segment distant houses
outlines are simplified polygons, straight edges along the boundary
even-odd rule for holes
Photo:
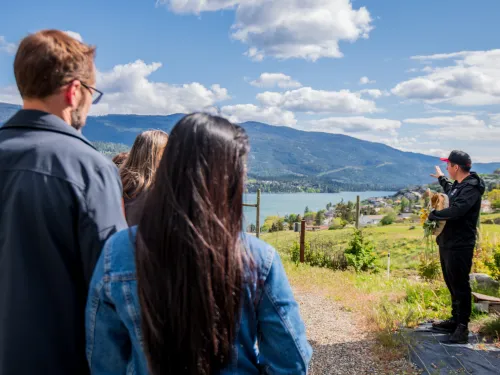
[[[384,216],[385,215],[361,215],[359,221],[359,225],[361,226],[374,225],[378,225]]]
[[[491,203],[489,200],[485,199],[486,200],[482,200],[481,205],[481,212],[484,213],[492,213],[493,211],[493,207],[492,209]]]

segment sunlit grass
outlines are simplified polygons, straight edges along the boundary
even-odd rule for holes
[[[380,343],[390,351],[401,346],[395,337],[394,332],[403,327],[412,327],[425,320],[447,318],[450,314],[450,295],[443,281],[423,282],[417,275],[416,269],[419,263],[419,255],[424,248],[423,231],[417,224],[415,229],[410,229],[410,225],[389,225],[391,226],[364,228],[364,235],[375,243],[375,250],[378,256],[377,264],[379,268],[377,273],[365,273],[357,274],[352,271],[335,271],[325,268],[317,268],[302,264],[297,265],[290,260],[289,249],[295,240],[299,243],[299,233],[288,231],[263,234],[262,238],[276,248],[280,253],[291,284],[297,289],[319,293],[340,303],[345,307],[361,314],[364,318],[365,327],[376,334]],[[312,244],[316,243],[329,243],[333,251],[343,250],[350,239],[353,228],[338,230],[306,232],[306,240]],[[494,335],[499,325],[498,320],[485,320],[484,316],[473,310],[472,320],[486,333]],[[494,241],[500,240],[500,225],[484,224],[481,227],[482,236]],[[390,276],[386,272],[388,253],[390,253],[391,265]],[[499,295],[499,291],[474,290],[492,295]]]

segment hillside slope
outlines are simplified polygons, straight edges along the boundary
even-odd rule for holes
[[[379,143],[368,142],[344,135],[302,131],[287,127],[273,126],[256,122],[248,122],[241,124],[248,132],[251,143],[251,150],[249,168],[251,175],[260,178],[312,178],[333,182],[361,184],[365,183],[378,184],[387,184],[400,186],[426,183],[433,180],[428,176],[433,170],[434,165],[441,163],[436,157],[416,153],[404,152]],[[184,115],[174,114],[167,116],[112,115],[94,117],[89,117],[83,133],[89,140],[124,144],[130,146],[139,132],[148,129],[160,129],[170,132],[175,123]],[[500,163],[474,163],[474,170],[480,173],[490,173],[500,167]],[[17,106],[0,103],[0,123],[4,121],[17,110]]]

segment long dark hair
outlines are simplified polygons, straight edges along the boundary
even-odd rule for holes
[[[245,264],[245,253],[240,235],[243,217],[242,199],[249,146],[247,135],[242,128],[222,118],[200,113],[185,116],[172,130],[154,182],[146,199],[143,214],[138,227],[136,258],[143,338],[150,371],[153,375],[174,374],[211,374],[225,367],[232,359],[232,348],[241,314],[241,297]]]

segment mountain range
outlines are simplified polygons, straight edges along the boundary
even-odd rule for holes
[[[283,126],[273,126],[257,122],[246,122],[241,124],[246,130],[250,139],[251,152],[249,160],[249,173],[252,177],[260,179],[297,179],[322,181],[339,185],[350,184],[395,187],[428,183],[433,180],[429,175],[440,162],[436,157],[417,153],[400,151],[383,144],[366,141],[344,135],[302,131]],[[115,143],[131,146],[138,133],[148,129],[161,129],[169,133],[177,121],[185,115],[173,114],[168,116],[112,115],[89,117],[83,131],[84,136],[91,141]],[[18,110],[19,106],[4,103],[0,103],[0,125]],[[479,173],[491,173],[500,167],[500,163],[474,163],[473,170]]]

